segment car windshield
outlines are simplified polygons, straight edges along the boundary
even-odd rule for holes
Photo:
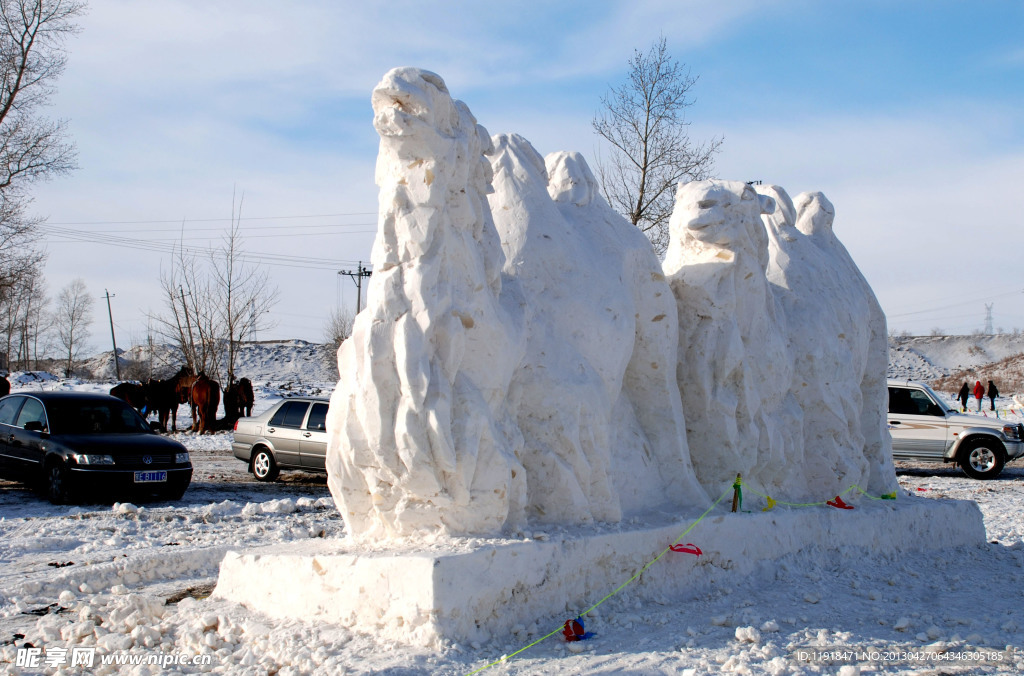
[[[130,406],[120,401],[90,400],[70,400],[51,401],[47,405],[51,434],[116,434],[149,432],[150,428],[144,419]]]
[[[944,411],[956,413],[957,411],[949,406],[946,402],[944,398],[939,395],[927,385],[923,385],[923,389],[927,391],[932,400],[937,403]]]

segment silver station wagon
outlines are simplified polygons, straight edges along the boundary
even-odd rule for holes
[[[259,481],[275,481],[281,469],[294,469],[318,472],[325,472],[326,447],[327,443],[326,420],[329,402],[326,398],[303,397],[284,399],[259,416],[240,418],[235,425],[232,450],[235,457],[246,462],[250,471]]]

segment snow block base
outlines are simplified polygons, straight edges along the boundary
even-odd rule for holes
[[[654,517],[643,524],[631,523],[584,530],[535,532],[529,540],[458,538],[440,544],[400,545],[390,549],[362,548],[343,539],[307,541],[274,546],[245,553],[229,552],[222,562],[215,595],[277,618],[294,618],[316,623],[328,622],[412,645],[431,647],[446,641],[483,643],[539,621],[557,624],[586,610],[630,578],[677,539],[699,516],[698,512],[687,518]],[[709,583],[756,572],[783,559],[826,558],[833,563],[840,559],[982,544],[986,535],[981,512],[974,502],[903,497],[896,501],[861,501],[853,511],[822,507],[747,513],[712,512],[680,541],[697,545],[703,555],[669,551],[622,591],[638,598],[663,599],[688,595]]]

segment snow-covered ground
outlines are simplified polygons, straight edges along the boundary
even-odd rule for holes
[[[641,603],[628,587],[601,606],[585,625],[595,635],[587,641],[566,644],[557,633],[502,663],[484,668],[560,627],[567,618],[557,610],[514,633],[480,645],[446,645],[436,650],[412,648],[334,627],[268,619],[229,601],[205,598],[216,581],[219,563],[226,550],[344,535],[344,526],[329,496],[324,475],[285,471],[277,484],[256,483],[230,454],[230,432],[201,437],[181,432],[176,437],[190,448],[196,469],[192,485],[181,502],[55,507],[17,483],[0,483],[0,673],[57,673],[56,667],[19,668],[17,651],[31,643],[53,659],[61,648],[97,647],[97,666],[67,669],[60,673],[230,673],[468,674],[474,672],[502,674],[693,674],[1020,673],[1024,665],[1024,614],[1024,465],[1012,462],[997,480],[977,483],[951,467],[898,463],[900,486],[922,499],[976,500],[984,515],[988,542],[974,546],[898,555],[866,551],[837,556],[798,555],[781,559],[773,569],[656,603]],[[267,373],[256,374],[258,412],[289,391],[328,391],[331,386],[308,378],[303,385],[280,383]],[[100,655],[179,658],[166,669],[156,666],[98,665]],[[23,379],[14,388],[108,389],[111,385]],[[839,660],[812,660],[811,649],[837,651]],[[877,659],[845,661],[844,649],[860,650]],[[180,657],[210,656],[207,665],[181,664]],[[983,651],[994,660],[986,665],[971,660]],[[288,580],[259,580],[254,585],[288,585]],[[922,650],[941,657],[921,660]]]

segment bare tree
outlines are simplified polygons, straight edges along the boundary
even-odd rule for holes
[[[54,91],[54,82],[64,69],[66,59],[64,45],[67,38],[79,30],[75,22],[84,11],[85,4],[76,0],[0,0],[0,297],[22,276],[30,273],[43,260],[43,254],[37,247],[39,219],[26,215],[31,200],[26,189],[32,182],[71,170],[75,163],[74,147],[65,141],[64,122],[47,120],[38,113]]]
[[[82,348],[84,342],[90,335],[88,328],[92,321],[93,296],[88,293],[84,281],[78,277],[62,289],[58,297],[54,318],[59,344],[66,352],[67,358],[65,375],[69,377],[73,374],[73,362]]]
[[[241,228],[241,202],[236,209],[233,201],[231,227],[224,237],[223,245],[211,254],[201,255],[182,246],[177,249],[169,271],[161,273],[161,282],[168,314],[153,317],[160,333],[179,347],[186,364],[196,372],[204,371],[216,380],[224,376],[228,387],[234,380],[238,345],[246,335],[269,327],[266,315],[277,300],[278,290],[271,286],[266,272],[244,263]]]
[[[697,145],[690,138],[684,113],[694,102],[689,93],[698,79],[667,53],[666,39],[662,37],[645,53],[636,50],[631,61],[628,81],[601,99],[602,108],[592,122],[595,131],[612,146],[610,158],[597,162],[597,172],[605,197],[612,206],[647,235],[659,256],[666,250],[669,240],[668,225],[674,203],[675,186],[682,181],[704,179],[712,174],[714,157],[723,143],[720,137]]]
[[[227,381],[226,385],[230,387],[235,381],[235,364],[238,345],[246,334],[265,328],[267,323],[265,316],[276,302],[278,295],[277,288],[271,287],[266,270],[242,263],[241,213],[244,196],[239,199],[237,211],[233,194],[231,228],[225,237],[222,247],[211,256],[213,287],[217,294],[220,302],[216,304],[219,316],[219,323],[226,338],[227,352],[225,359]]]
[[[4,294],[0,294],[0,352],[9,356],[11,368],[31,369],[35,367],[33,363],[39,361],[41,353],[47,352],[50,346],[49,339],[52,318],[47,309],[50,299],[46,296],[42,273],[38,265],[19,278]]]
[[[347,308],[343,309],[339,308],[332,311],[324,328],[324,336],[327,343],[331,345],[336,349],[339,348],[342,342],[350,337],[354,326],[354,315],[351,310]]]
[[[196,373],[203,371],[214,374],[218,367],[215,353],[214,336],[217,328],[212,324],[215,313],[211,306],[213,295],[202,258],[180,245],[172,256],[170,270],[162,271],[160,279],[168,314],[154,316],[158,332],[173,344],[177,345],[186,366]]]

